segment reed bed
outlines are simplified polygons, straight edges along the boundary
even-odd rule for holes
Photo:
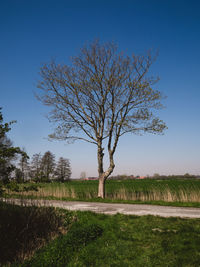
[[[143,180],[118,180],[120,181],[108,180],[106,183],[106,198],[110,200],[150,201],[178,202],[200,202],[200,180],[160,180],[147,179]],[[72,199],[81,200],[92,199],[97,198],[98,181],[74,181],[66,183],[57,183],[41,184],[37,191],[31,191],[18,193],[25,197],[30,196],[42,198],[50,197],[60,199]]]
[[[162,192],[160,191],[155,190],[149,191],[144,191],[146,192],[140,191],[130,192],[124,188],[123,188],[116,192],[111,194],[107,194],[107,198],[118,200],[123,200],[142,201],[155,201],[174,202],[200,202],[200,192],[195,192],[197,191],[191,192],[189,194],[182,190],[181,191],[180,189],[178,194],[173,192],[169,189],[166,190]]]

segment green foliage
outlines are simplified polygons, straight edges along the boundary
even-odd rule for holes
[[[6,134],[11,130],[10,125],[16,121],[13,121],[8,123],[4,123],[3,120],[3,116],[0,107],[0,179],[7,181],[9,179],[10,175],[10,174],[15,168],[15,167],[11,162],[15,157],[18,154],[20,154],[25,157],[28,157],[26,153],[22,151],[21,151],[19,147],[14,147],[12,146],[12,142],[7,138]]]
[[[38,191],[38,188],[41,186],[34,184],[20,184],[16,181],[15,180],[13,181],[9,181],[8,183],[4,184],[2,182],[2,188],[0,184],[0,186],[3,190],[3,193],[6,189],[8,193],[11,192],[25,192],[34,191]]]
[[[24,260],[26,257],[31,255],[35,249],[36,249],[52,238],[54,236],[61,233],[61,231],[67,230],[72,222],[73,217],[70,212],[65,211],[58,211],[53,208],[21,207],[10,205],[0,202],[0,237],[0,266],[9,262],[12,262]]]
[[[19,184],[16,183],[16,181],[11,181],[9,180],[5,181],[5,179],[2,181],[0,181],[0,196],[3,195],[4,192],[6,191],[10,192],[8,191],[15,192],[20,192],[23,190],[20,190]]]
[[[29,185],[27,185],[23,187],[23,191],[27,191],[25,192],[32,191],[38,191],[38,189],[39,185],[31,184]]]
[[[41,172],[41,175],[39,179],[39,182],[44,183],[49,183],[50,181],[50,179],[43,173],[45,172]]]
[[[12,182],[7,183],[5,187],[6,188],[12,191],[16,192],[20,192],[20,188],[18,184],[14,181],[10,181]]]
[[[2,196],[4,192],[5,191],[3,187],[3,184],[0,180],[0,196]]]

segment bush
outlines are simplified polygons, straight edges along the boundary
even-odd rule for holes
[[[6,190],[3,189],[3,185],[0,181],[0,196],[2,196],[4,191]]]
[[[0,237],[0,266],[2,264],[11,263],[15,261],[21,262],[28,256],[32,255],[35,249],[36,249],[52,238],[52,237],[61,233],[62,232],[67,230],[72,220],[71,212],[66,211],[63,213],[60,212],[51,207],[45,207],[41,208],[35,207],[21,207],[7,204],[0,202]]]
[[[20,190],[19,185],[14,181],[12,181],[8,183],[5,185],[6,188],[10,190],[15,192],[19,192]]]
[[[33,184],[26,186],[23,187],[23,191],[27,192],[30,191],[38,191],[38,187],[40,186]]]

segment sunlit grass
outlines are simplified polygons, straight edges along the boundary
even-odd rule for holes
[[[143,180],[130,180],[118,181],[108,180],[106,184],[106,201],[123,201],[158,202],[175,203],[173,202],[182,203],[200,203],[200,180],[160,180],[147,179]],[[30,196],[38,198],[70,199],[79,200],[93,200],[97,198],[98,181],[73,181],[66,183],[55,183],[39,184],[38,191],[31,191],[18,193],[19,196],[25,197]],[[7,191],[8,194],[12,194],[15,192]]]
[[[151,216],[141,216],[143,217],[119,215],[111,216],[99,214],[94,214],[90,212],[76,212],[77,220],[66,235],[62,236],[50,243],[42,249],[38,251],[32,259],[24,263],[23,267],[33,266],[36,267],[45,266],[43,267],[52,266],[58,267],[63,266],[92,266],[96,267],[113,266],[153,266],[168,266],[172,267],[183,266],[199,266],[200,258],[200,219],[195,219],[163,218]]]
[[[56,267],[69,266],[103,266],[153,266],[175,266],[199,266],[200,258],[200,219],[163,218],[156,216],[130,216],[118,214],[113,216],[88,212],[71,212],[58,209],[49,208],[21,207],[6,204],[0,202],[0,266],[30,267],[48,267],[52,266]]]

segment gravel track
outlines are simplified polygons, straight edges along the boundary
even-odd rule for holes
[[[151,215],[165,217],[171,217],[194,218],[200,218],[200,208],[185,207],[181,207],[161,206],[157,205],[135,204],[130,204],[108,203],[90,202],[70,201],[48,200],[42,200],[22,199],[24,200],[18,199],[0,199],[5,202],[20,205],[31,206],[29,205],[44,206],[51,206],[65,209],[69,210],[92,211],[92,212],[108,214],[113,215],[119,213],[127,215],[136,215],[140,216],[145,215]]]

